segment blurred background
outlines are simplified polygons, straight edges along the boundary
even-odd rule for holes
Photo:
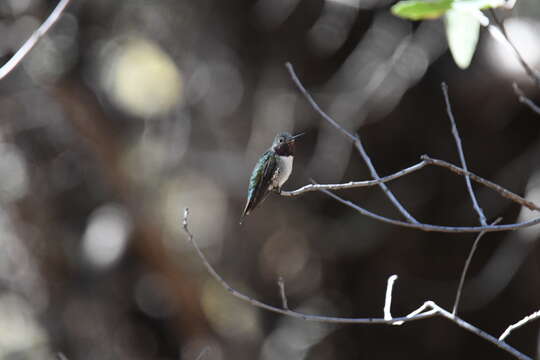
[[[540,92],[525,75],[512,53],[483,30],[472,66],[464,72],[454,64],[448,50],[441,20],[412,23],[390,15],[392,1],[358,0],[123,0],[73,0],[67,12],[17,69],[0,82],[0,359],[55,359],[59,352],[69,360],[112,359],[282,359],[397,359],[511,358],[504,351],[442,319],[422,320],[399,327],[308,323],[262,311],[234,298],[209,276],[181,230],[182,209],[191,208],[190,227],[197,241],[221,275],[239,291],[279,307],[278,277],[283,277],[291,308],[308,313],[350,317],[381,317],[387,276],[398,273],[392,309],[394,316],[409,313],[428,298],[451,309],[463,264],[475,235],[426,233],[384,224],[364,217],[318,192],[295,198],[271,196],[239,227],[249,176],[256,160],[270,144],[277,131],[308,132],[297,144],[294,172],[284,189],[294,189],[310,181],[333,182],[370,179],[368,170],[349,142],[315,113],[297,91],[283,66],[289,60],[321,105],[345,127],[359,133],[381,177],[416,163],[422,153],[459,163],[439,85],[447,81],[470,170],[540,204],[540,117],[518,102],[510,84],[516,80],[529,97],[540,102]],[[466,320],[497,336],[510,324],[540,308],[538,227],[512,232],[486,234],[471,265],[460,312]],[[472,210],[463,179],[441,168],[428,168],[389,184],[403,203],[419,221],[444,225],[476,225],[479,220]],[[5,62],[58,3],[51,0],[5,0],[0,3],[0,55]],[[536,0],[518,0],[513,12],[500,11],[515,44],[534,68],[540,65],[540,3]],[[477,188],[479,200],[490,221],[502,216],[506,224],[538,216],[483,188]],[[401,218],[378,187],[339,192],[346,198],[382,215]],[[510,336],[509,343],[530,356],[538,354],[539,324],[533,322]]]

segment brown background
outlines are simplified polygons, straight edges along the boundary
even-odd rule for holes
[[[394,291],[393,315],[407,314],[428,298],[449,309],[452,305],[460,272],[475,235],[426,233],[384,224],[364,217],[318,192],[295,198],[271,197],[239,227],[238,223],[252,166],[278,131],[308,132],[297,144],[294,173],[284,188],[292,190],[310,181],[331,182],[369,179],[369,172],[349,143],[307,106],[288,76],[283,62],[292,61],[304,83],[330,114],[348,129],[358,131],[381,176],[417,163],[422,153],[458,163],[440,88],[441,81],[447,81],[470,170],[532,199],[537,185],[540,118],[517,101],[510,84],[516,80],[533,100],[540,97],[518,66],[506,71],[513,54],[502,51],[484,29],[470,69],[458,70],[447,50],[442,21],[410,23],[391,16],[389,1],[351,1],[354,6],[330,1],[111,0],[73,1],[66,15],[20,67],[0,83],[0,329],[0,357],[7,359],[49,359],[60,351],[69,359],[196,359],[206,347],[205,359],[414,359],[510,358],[504,351],[442,319],[423,320],[398,327],[313,324],[258,310],[233,298],[210,278],[181,233],[180,220],[184,206],[191,209],[191,229],[218,272],[238,289],[269,304],[280,304],[276,279],[284,277],[290,306],[304,312],[351,317],[381,317],[387,277],[392,274],[400,275]],[[498,335],[511,323],[538,309],[540,298],[536,227],[523,231],[487,234],[481,243],[466,283],[460,315],[486,332]],[[439,168],[428,168],[389,184],[400,200],[421,222],[445,225],[476,225],[478,221],[469,200],[463,179]],[[0,51],[6,61],[57,2],[11,0],[0,4],[2,33]],[[538,65],[534,52],[538,40],[539,3],[521,0],[513,13],[516,42],[532,65]],[[532,215],[489,190],[478,188],[479,201],[491,221],[500,216],[509,223]],[[344,197],[382,215],[400,217],[377,187],[340,192]],[[538,323],[531,323],[511,336],[508,342],[530,356],[537,354]]]

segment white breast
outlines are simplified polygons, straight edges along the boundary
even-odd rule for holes
[[[292,171],[293,163],[293,156],[278,156],[278,164],[279,172],[277,175],[273,185],[280,188],[287,180],[289,177]]]

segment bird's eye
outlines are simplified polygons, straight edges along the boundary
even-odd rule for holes
[[[279,142],[280,140],[281,144],[284,140],[284,138],[280,138]]]

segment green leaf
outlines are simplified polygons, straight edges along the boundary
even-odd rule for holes
[[[472,12],[492,8],[500,7],[506,4],[506,0],[402,0],[392,6],[391,10],[394,15],[404,18],[412,20],[435,19],[445,14],[452,9]]]
[[[506,4],[506,0],[455,0],[453,6],[454,9],[462,9],[479,10],[483,10],[491,8],[495,8],[500,7]]]
[[[406,0],[397,2],[391,9],[392,13],[397,16],[411,20],[434,19],[441,16],[451,9],[454,0],[437,0],[431,1],[409,0]]]
[[[477,18],[469,12],[457,10],[450,10],[446,12],[445,18],[446,32],[449,47],[455,62],[461,69],[466,69],[470,64],[475,51],[479,36],[480,24]]]

